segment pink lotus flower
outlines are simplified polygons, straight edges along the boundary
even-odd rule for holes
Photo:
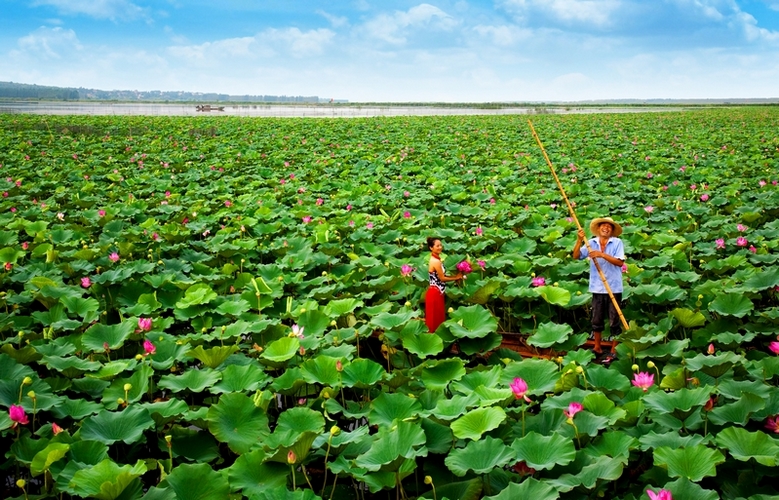
[[[545,278],[542,276],[538,276],[533,278],[531,284],[535,287],[545,286]]]
[[[405,277],[409,276],[414,270],[414,268],[407,264],[405,264],[401,266],[401,274],[404,278]]]
[[[690,187],[690,189],[694,191],[694,190],[698,189],[697,188],[696,184],[691,184]]]
[[[647,206],[643,209],[648,213],[652,213],[654,211],[654,207],[652,206]]]
[[[673,500],[671,492],[667,490],[663,489],[656,494],[650,490],[646,490],[647,494],[651,500]]]
[[[165,193],[165,197],[168,198],[171,196],[171,192],[170,191],[166,191]]]
[[[748,229],[747,226],[744,225],[739,223],[738,225],[737,223],[737,230],[740,232],[744,232]]]
[[[623,274],[628,272],[628,268],[627,264],[623,264],[621,268],[621,270]]]
[[[373,223],[369,222],[366,225],[367,229],[373,229],[374,226]]]
[[[753,246],[753,245],[749,245],[751,246],[747,249],[752,253],[755,254],[757,251],[756,247]]]
[[[701,201],[705,202],[709,199],[709,195],[704,193],[704,194],[701,195],[700,198]]]
[[[346,207],[347,212],[348,211],[351,211],[352,207],[351,203],[350,205],[349,203]]]
[[[411,215],[409,211],[405,211],[403,215],[404,218],[411,218]]]
[[[718,239],[716,239],[715,242],[716,249],[724,249],[725,247],[725,243],[724,239],[720,238]]]
[[[482,270],[484,270],[486,266],[486,262],[483,260],[479,260],[478,259],[477,264]]]
[[[65,214],[61,212],[58,212],[56,216],[58,220],[63,221],[65,217]],[[16,210],[11,210],[14,211]]]
[[[325,201],[321,198],[317,198],[317,199],[315,203],[317,206],[321,206],[324,202]]]
[[[645,392],[647,392],[648,388],[654,384],[654,374],[649,373],[645,372],[642,372],[634,374],[634,379],[632,380],[632,384],[637,387],[641,388]]]
[[[21,243],[23,244],[21,245],[23,250],[27,250],[29,247],[29,243],[25,241],[25,242]]]
[[[779,341],[772,341],[769,345],[769,350],[775,354],[779,355]]]
[[[577,413],[583,410],[583,407],[581,403],[577,402],[571,402],[569,405],[568,409],[564,411],[565,416],[569,418],[573,418]]]
[[[84,288],[89,288],[91,285],[91,281],[89,277],[82,277],[81,280],[81,286]]]
[[[767,429],[774,433],[779,434],[779,415],[773,417],[768,417],[765,427]]]
[[[55,436],[64,431],[65,430],[56,423],[52,423],[52,431]]]
[[[293,335],[301,339],[304,338],[303,332],[305,328],[295,324],[291,327]]]
[[[649,180],[650,179],[653,177],[653,173],[649,172],[647,172],[646,176]]]
[[[308,223],[311,222],[312,219],[311,216],[304,216],[302,219],[302,220],[304,223]]]
[[[150,331],[152,328],[152,319],[150,318],[139,318],[138,321],[138,326],[140,330],[146,332],[146,331]]]
[[[156,348],[155,346],[150,340],[146,339],[143,344],[144,352],[145,350],[146,355],[150,355],[155,353],[156,352]]]
[[[109,260],[113,262],[116,262],[120,260],[120,257],[118,253],[116,252],[112,252],[109,256]]]
[[[354,220],[350,220],[348,224],[351,227],[353,227],[355,224]]]
[[[526,394],[528,390],[528,386],[526,382],[521,378],[518,377],[513,379],[512,384],[511,382],[510,387],[516,399],[523,398],[526,402],[530,403],[531,401]]]
[[[106,215],[106,211],[102,209],[100,209],[99,211],[98,209],[98,214],[100,217],[104,217]]]
[[[4,264],[4,269],[7,271],[11,271],[13,267],[13,264],[9,262],[8,262]]]
[[[761,181],[760,179],[759,184],[760,187],[764,187],[766,185],[766,181],[762,180]]]
[[[280,179],[280,184],[282,184],[282,185],[286,183],[286,180],[284,179]]]
[[[457,270],[463,273],[463,274],[467,274],[471,273],[473,269],[472,268],[470,263],[466,260],[462,261],[456,265]]]
[[[18,424],[25,425],[29,423],[28,418],[22,406],[15,405],[11,405],[9,411],[9,415],[10,419],[14,422],[14,426]]]
[[[226,207],[230,207],[232,204],[233,203],[229,200],[226,200],[224,203],[224,204]]]
[[[496,201],[495,198],[491,198],[489,201],[489,203],[494,205],[495,203],[496,205]]]
[[[744,247],[748,245],[748,241],[745,237],[741,236],[739,237],[738,237],[736,242],[737,246],[742,247]]]
[[[477,227],[475,231],[475,234],[478,236],[482,236],[483,232],[482,228],[481,227]]]
[[[707,353],[712,356],[715,352],[715,346],[712,344],[714,343],[710,343],[707,349]]]

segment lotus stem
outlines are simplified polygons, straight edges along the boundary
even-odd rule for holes
[[[521,412],[522,422],[522,437],[525,437],[525,415],[526,405],[523,399],[522,404]]]
[[[319,496],[324,496],[326,486],[327,476],[327,461],[331,447],[331,443],[333,435],[331,431],[328,441],[328,445],[324,459],[324,475],[322,491]],[[336,478],[337,481],[337,475]]]
[[[301,468],[305,479],[308,484],[310,489],[313,491],[314,491],[314,489],[307,474],[305,466],[301,464]]]
[[[296,482],[295,473],[294,464],[290,464],[290,466],[292,477],[293,487],[293,491],[296,491],[297,487],[296,486]]]
[[[338,477],[338,475],[336,474],[329,498],[329,500],[332,500],[334,493]],[[324,491],[324,486],[323,489]]]

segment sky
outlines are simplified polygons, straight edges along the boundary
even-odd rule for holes
[[[0,0],[0,80],[31,84],[116,90],[213,92],[234,95],[314,96],[360,102],[570,102],[617,99],[697,99],[779,98],[779,0],[372,0],[159,0]]]

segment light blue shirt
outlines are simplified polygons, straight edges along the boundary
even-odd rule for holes
[[[616,266],[608,262],[604,258],[599,258],[598,263],[613,293],[622,293],[623,289],[622,270],[620,266]],[[590,268],[589,291],[593,293],[607,294],[608,293],[598,272],[592,259],[590,259]],[[624,261],[625,260],[624,247],[622,242],[619,238],[611,237],[608,241],[603,252],[608,255]],[[598,250],[600,249],[599,237],[594,237],[588,241],[591,248]],[[585,244],[580,249],[580,259],[588,258],[589,252]]]

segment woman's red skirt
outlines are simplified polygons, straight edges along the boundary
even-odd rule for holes
[[[426,293],[425,304],[426,304],[425,321],[430,333],[435,332],[438,327],[446,320],[445,301],[444,295],[437,287],[431,286]]]

